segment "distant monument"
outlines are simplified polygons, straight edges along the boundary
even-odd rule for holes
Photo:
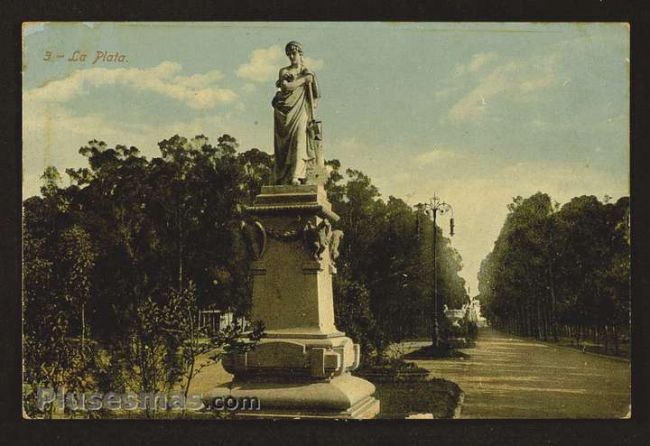
[[[379,413],[379,401],[373,397],[375,386],[366,380],[350,375],[360,364],[360,347],[335,327],[331,276],[336,273],[335,261],[343,233],[331,227],[339,218],[332,210],[323,186],[327,177],[323,162],[321,123],[314,118],[315,101],[319,96],[315,75],[302,64],[302,46],[297,42],[290,42],[285,48],[292,65],[281,69],[276,85],[279,89],[273,100],[275,133],[275,153],[274,186],[263,186],[253,205],[245,209],[249,220],[244,226],[249,229],[249,240],[256,260],[252,263],[253,283],[252,321],[262,320],[266,327],[265,336],[251,352],[228,354],[223,361],[224,368],[235,376],[228,386],[215,389],[207,398],[230,396],[235,398],[254,397],[260,401],[262,411],[238,412],[238,416],[304,418],[372,418]]]
[[[446,318],[450,321],[452,326],[456,327],[460,327],[460,321],[466,317],[468,313],[468,309],[467,305],[463,305],[461,309],[451,309],[446,305],[444,305],[444,314]]]

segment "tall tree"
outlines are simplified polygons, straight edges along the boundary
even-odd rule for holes
[[[526,199],[517,196],[509,207],[509,213],[493,250],[483,262],[479,276],[479,289],[489,317],[494,324],[513,332],[542,339],[558,339],[558,333],[563,326],[563,334],[572,336],[579,340],[590,335],[595,341],[604,340],[606,351],[610,336],[618,344],[618,331],[629,317],[629,240],[626,236],[629,201],[626,197],[614,204],[607,202],[603,203],[593,196],[576,197],[561,207],[544,194],[539,193]]]

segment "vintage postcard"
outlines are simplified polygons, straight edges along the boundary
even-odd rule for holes
[[[629,25],[625,23],[279,22],[25,22],[22,27],[23,417],[31,419],[266,419],[629,418],[631,414],[630,345]]]

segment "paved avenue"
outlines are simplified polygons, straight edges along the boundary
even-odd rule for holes
[[[489,328],[480,329],[479,337],[475,348],[464,350],[471,357],[462,359],[434,360],[417,360],[417,364],[432,371],[432,376],[444,378],[456,382],[465,391],[465,399],[462,409],[461,418],[620,418],[629,416],[630,404],[630,364],[625,361],[586,354],[579,351],[508,335]]]

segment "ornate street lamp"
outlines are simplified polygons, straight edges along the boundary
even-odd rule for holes
[[[432,245],[433,253],[434,289],[432,298],[433,308],[432,347],[439,348],[440,342],[438,316],[437,267],[437,232],[436,228],[437,218],[437,214],[444,215],[451,211],[450,226],[450,236],[454,236],[454,228],[453,207],[449,204],[441,200],[434,194],[433,198],[430,199],[429,203],[422,203],[415,205],[418,210],[427,212],[431,215],[433,223],[433,243]]]

